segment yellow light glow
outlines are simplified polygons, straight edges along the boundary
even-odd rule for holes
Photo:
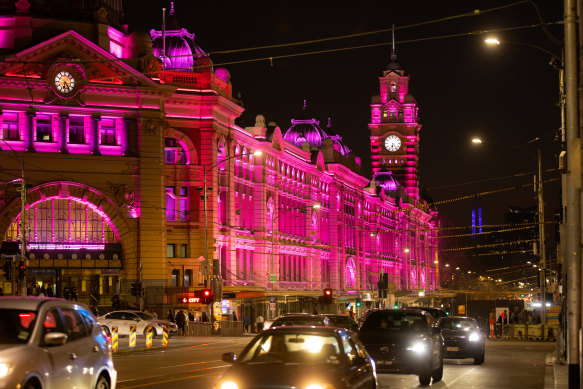
[[[260,156],[264,153],[260,150],[256,150],[258,151],[254,151],[253,154],[255,156]]]
[[[317,203],[313,205],[312,208],[315,209],[319,209],[321,208],[321,204]]]
[[[307,343],[306,341],[305,347],[308,352],[313,353],[315,354],[320,352],[323,346],[322,341],[319,337],[309,337],[311,338],[307,338]]]
[[[472,143],[477,144],[481,144],[482,142],[483,141],[479,138],[473,138],[472,141]]]
[[[237,389],[239,388],[237,384],[231,381],[227,381],[222,383],[221,384],[220,389]]]
[[[495,37],[491,37],[484,40],[484,42],[488,45],[500,45],[501,42],[496,38]]]

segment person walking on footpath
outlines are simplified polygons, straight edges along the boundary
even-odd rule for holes
[[[263,331],[264,323],[264,317],[260,314],[259,314],[256,319],[257,326],[257,330],[258,332],[262,332]]]
[[[175,322],[174,315],[173,315],[171,310],[168,310],[167,320],[172,323],[174,323]]]

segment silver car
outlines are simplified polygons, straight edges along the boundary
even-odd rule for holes
[[[80,388],[115,389],[117,376],[112,360],[111,346],[92,314],[85,306],[68,300],[49,298],[27,297],[0,297],[0,388],[46,389],[76,387]]]
[[[129,310],[125,311],[113,311],[97,318],[98,322],[104,329],[107,332],[111,331],[113,327],[118,327],[118,335],[129,335],[130,331],[130,325],[136,325],[136,335],[146,335],[148,326],[154,328],[153,336],[163,336],[163,325],[169,325],[169,334],[175,334],[178,332],[178,328],[176,324],[165,320],[161,320],[157,319],[148,313],[140,311],[134,311]]]

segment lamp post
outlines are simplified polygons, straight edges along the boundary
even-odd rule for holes
[[[543,330],[546,323],[546,303],[545,299],[546,279],[546,256],[545,233],[545,224],[544,201],[543,192],[542,169],[542,151],[540,147],[537,150],[537,157],[535,158],[537,162],[537,173],[535,176],[536,189],[538,204],[539,246],[539,251],[540,265],[539,270],[540,288],[541,310],[541,322],[543,325]],[[478,145],[484,142],[479,138],[473,138],[471,143]],[[540,139],[538,137],[526,143],[531,143]],[[524,151],[526,151],[516,145],[514,148]],[[528,151],[527,154],[534,158]]]
[[[207,182],[207,174],[222,163],[237,157],[248,155],[258,156],[262,155],[262,151],[259,150],[252,153],[231,156],[223,160],[217,162],[207,168],[203,166],[203,185],[204,213],[204,227],[205,249],[205,267],[208,267],[209,263],[208,248],[208,222],[207,193],[208,189]],[[222,299],[222,282],[220,270],[220,258],[213,258],[213,265],[212,272],[214,285],[212,286],[214,301]],[[211,319],[213,317],[212,306],[211,307]]]

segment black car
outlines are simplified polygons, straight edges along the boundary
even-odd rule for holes
[[[440,319],[442,317],[447,317],[448,315],[443,309],[439,308],[431,307],[426,307],[419,306],[415,307],[407,307],[402,309],[409,310],[423,310],[427,312],[436,320]]]
[[[329,323],[328,319],[325,316],[312,314],[302,313],[295,313],[293,314],[285,314],[279,317],[271,324],[269,328],[279,327],[284,326],[327,326]]]
[[[292,327],[270,328],[255,337],[238,356],[233,353],[222,354],[223,361],[234,364],[223,373],[216,384],[214,389],[248,389],[252,388],[305,389],[331,388],[340,389],[355,388],[368,389],[377,387],[377,380],[374,362],[353,332],[343,329],[327,327]]]
[[[453,317],[441,318],[436,325],[441,329],[445,344],[444,353],[445,358],[473,358],[474,364],[478,365],[483,363],[485,358],[485,342],[484,335],[480,332],[475,319],[467,317],[455,316]]]
[[[431,325],[433,319],[427,311],[413,310],[375,309],[367,313],[365,319],[360,328],[359,337],[374,360],[378,372],[415,374],[419,376],[420,385],[429,385],[433,377],[433,382],[441,381],[443,373],[443,339],[440,329]]]
[[[354,319],[347,315],[329,314],[321,314],[329,320],[329,326],[348,329],[354,331],[358,331],[358,323]]]

